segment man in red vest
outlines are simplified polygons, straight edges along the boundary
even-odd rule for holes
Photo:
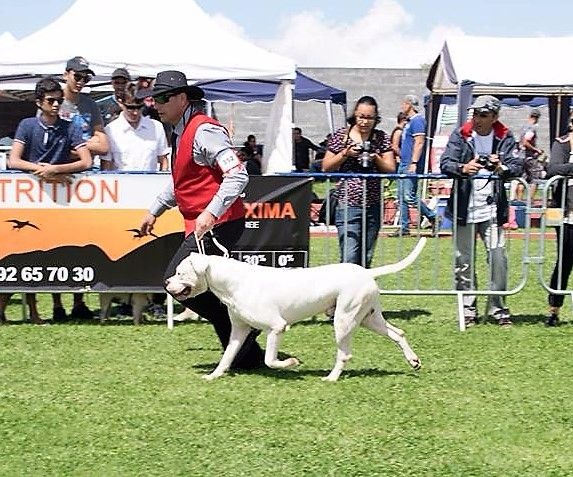
[[[153,89],[139,92],[138,96],[152,96],[162,122],[173,125],[171,169],[173,181],[156,199],[141,223],[141,233],[148,234],[152,231],[157,217],[171,207],[177,206],[184,217],[186,238],[172,259],[165,272],[165,278],[172,276],[178,264],[192,252],[198,252],[196,239],[202,239],[205,247],[205,253],[222,255],[217,243],[230,250],[240,237],[244,229],[244,207],[240,196],[248,182],[248,174],[243,164],[234,152],[226,129],[203,112],[203,90],[195,86],[189,86],[185,75],[178,71],[165,71],[158,73]],[[223,348],[228,344],[231,326],[227,308],[215,295],[209,291],[195,297],[182,301],[183,305],[205,318],[213,325]],[[234,368],[250,369],[264,365],[264,353],[256,341],[257,332],[253,330],[234,362]]]

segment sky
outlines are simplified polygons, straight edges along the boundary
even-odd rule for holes
[[[448,0],[195,0],[199,5],[225,28],[271,51],[291,57],[299,67],[353,67],[416,68],[435,59],[446,37],[461,35],[519,37],[571,36],[573,42],[573,2],[569,0],[483,0],[476,1]],[[7,31],[19,39],[47,25],[73,4],[75,0],[1,0],[0,5],[0,33]],[[150,14],[150,26],[140,26],[146,32],[156,28],[160,38],[163,31],[168,39],[168,20],[155,21],[159,16]],[[90,35],[105,34],[105,24],[100,30]],[[168,12],[162,17],[168,19]]]

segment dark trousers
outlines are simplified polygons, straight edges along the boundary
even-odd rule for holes
[[[209,321],[213,326],[224,350],[229,343],[231,324],[227,308],[212,292],[208,291],[198,296],[181,301],[180,303]],[[212,232],[204,235],[203,240],[206,255],[223,255],[223,251],[218,248],[213,241],[213,235],[218,242],[230,251],[232,247],[239,239],[244,229],[244,218],[222,224],[214,228]],[[256,341],[259,331],[254,329],[249,335],[234,361],[233,368],[249,369],[261,366],[264,362],[264,353]],[[174,275],[176,268],[182,260],[192,252],[199,252],[193,232],[183,242],[171,260],[165,272],[164,280]]]
[[[568,224],[564,224],[562,229],[560,227],[556,227],[557,240],[557,259],[551,278],[550,287],[555,290],[566,290],[568,281],[573,267],[573,225]],[[550,306],[557,307],[562,307],[564,300],[564,295],[550,294],[548,296],[548,302]],[[559,250],[560,236],[561,230],[563,230],[563,254],[560,255]],[[562,265],[561,274],[561,279],[559,282],[559,266],[560,260]]]

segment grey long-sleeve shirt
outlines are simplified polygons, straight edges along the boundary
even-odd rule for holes
[[[246,169],[236,155],[226,131],[223,127],[207,123],[198,127],[194,140],[193,147],[193,160],[199,165],[221,169],[224,173],[223,180],[217,192],[205,209],[219,219],[244,190],[249,179]],[[168,185],[157,197],[149,209],[150,213],[157,217],[167,210],[177,205],[175,198],[173,180]],[[189,107],[180,121],[173,129],[179,140],[189,119],[193,112],[193,108]]]

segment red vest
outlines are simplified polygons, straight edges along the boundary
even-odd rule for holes
[[[193,160],[193,145],[196,132],[199,126],[206,123],[221,125],[217,121],[201,113],[194,113],[191,117],[178,141],[175,161],[172,173],[174,184],[175,198],[179,209],[184,219],[186,236],[193,232],[195,228],[195,220],[211,201],[218,190],[223,180],[223,174],[219,168],[199,165]],[[217,224],[241,218],[245,215],[244,206],[241,199],[237,198],[225,213],[217,220]]]

